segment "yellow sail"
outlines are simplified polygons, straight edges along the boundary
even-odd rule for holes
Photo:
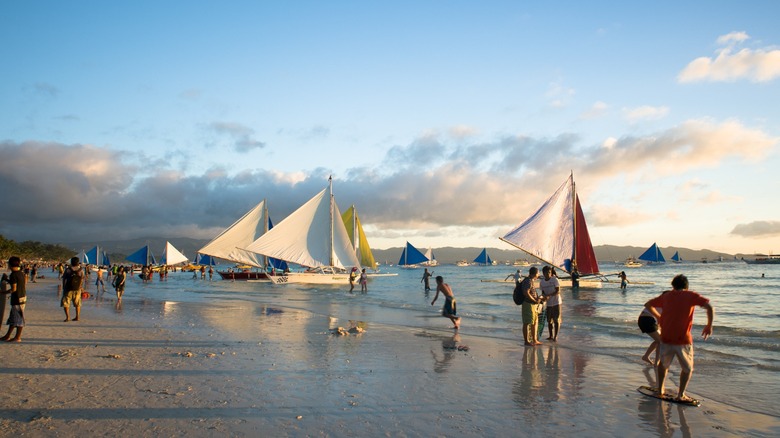
[[[354,206],[354,204],[342,214],[342,218],[351,242],[358,258],[362,266],[372,269],[376,269],[376,263]]]

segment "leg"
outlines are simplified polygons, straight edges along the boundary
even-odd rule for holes
[[[63,306],[63,309],[65,314],[65,318],[64,322],[68,322],[70,319],[69,310],[69,306]]]
[[[527,345],[532,345],[530,341],[529,343],[529,335],[528,337],[529,328],[530,324],[523,323],[523,330],[524,344]]]
[[[8,331],[7,332],[0,340],[5,341],[6,341],[9,339],[10,339],[11,332],[13,328],[14,327],[9,325]]]
[[[74,306],[76,311],[76,317],[72,320],[75,321],[79,321],[80,311],[80,306]]]
[[[12,339],[7,340],[10,342],[21,342],[21,338],[23,327],[18,326],[15,328],[17,329],[16,334],[16,336]]]
[[[552,341],[555,342],[557,341],[557,337],[559,332],[560,324],[560,323],[557,319],[553,324],[554,328],[553,332]]]
[[[657,367],[656,366],[657,372],[657,377],[658,389],[660,395],[664,394],[664,390],[665,380],[667,374],[668,368],[664,366],[660,361]]]
[[[649,346],[642,358],[642,360],[651,364],[652,365],[657,365],[659,356],[660,335],[658,331],[648,333],[648,335],[654,340]],[[656,352],[656,356],[654,361],[650,361],[650,354],[655,350]]]
[[[679,354],[679,359],[682,369],[680,376],[680,381],[678,394],[677,398],[683,400],[689,399],[685,396],[685,392],[693,371],[693,347],[690,343],[682,348]]]

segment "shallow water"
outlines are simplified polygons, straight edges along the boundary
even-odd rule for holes
[[[602,355],[618,360],[636,363],[638,375],[646,371],[639,358],[652,340],[637,329],[636,319],[646,301],[667,289],[673,276],[679,272],[688,275],[691,289],[709,298],[715,309],[714,334],[706,342],[699,337],[707,316],[703,309],[696,310],[693,331],[696,355],[696,368],[689,389],[694,396],[715,400],[744,409],[780,417],[780,406],[775,402],[780,383],[780,266],[747,265],[743,262],[731,262],[667,264],[628,269],[619,264],[601,263],[601,271],[609,274],[626,270],[630,282],[626,293],[621,293],[618,283],[606,283],[602,289],[563,289],[563,323],[558,344],[563,348]],[[176,312],[176,306],[192,302],[213,303],[218,310],[219,324],[227,330],[254,324],[256,320],[290,308],[298,308],[331,318],[333,325],[348,326],[350,321],[448,331],[450,321],[439,316],[442,298],[432,307],[433,292],[424,292],[421,281],[422,269],[402,269],[387,266],[386,270],[399,276],[371,279],[368,294],[347,293],[348,287],[313,287],[301,285],[276,286],[269,284],[192,279],[192,273],[171,273],[167,281],[144,284],[135,278],[129,283],[125,301],[140,302],[142,310],[171,324],[197,330],[202,322],[176,320],[188,312]],[[448,265],[433,268],[434,275],[442,275],[451,286],[457,299],[459,315],[463,316],[461,334],[522,341],[519,308],[512,303],[513,283],[499,283],[488,280],[502,280],[517,269],[511,266],[463,267]],[[678,367],[674,364],[671,375],[676,383]]]

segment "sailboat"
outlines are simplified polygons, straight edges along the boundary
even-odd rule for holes
[[[110,261],[106,253],[99,246],[95,246],[84,254],[84,259],[83,263],[88,264],[99,266],[110,266]]]
[[[361,266],[350,240],[348,234],[332,192],[332,180],[330,177],[328,186],[271,229],[250,244],[241,249],[303,266],[309,268],[304,272],[287,272],[271,278],[274,284],[294,283],[325,284],[348,284],[349,275],[345,268]]]
[[[577,194],[573,174],[530,216],[500,239],[505,242],[544,262],[569,273],[576,267],[579,274],[584,277],[600,275],[598,264],[592,245],[579,198]],[[601,281],[580,278],[579,282],[581,287],[601,287]],[[571,285],[569,281],[561,280],[561,286]]]
[[[675,262],[676,263],[681,263],[683,259],[680,256],[678,251],[677,250],[671,258],[671,260]]]
[[[127,260],[135,264],[147,266],[158,264],[151,250],[148,245],[146,245],[139,249],[125,258]]]
[[[398,263],[398,266],[405,268],[412,268],[410,269],[418,268],[420,264],[429,260],[424,254],[407,241]]]
[[[645,252],[638,257],[639,260],[645,261],[649,263],[665,263],[665,259],[659,248],[655,242],[645,251]]]
[[[482,248],[484,249],[480,252],[480,254],[472,261],[478,265],[483,266],[489,266],[493,264],[494,263],[491,259],[489,255],[487,253],[486,248]]]
[[[269,279],[266,270],[269,265],[278,270],[283,271],[287,269],[287,264],[279,260],[270,260],[265,256],[242,249],[251,244],[273,227],[271,220],[268,213],[267,203],[265,198],[207,244],[198,250],[198,254],[223,259],[248,267],[240,270],[217,271],[223,279],[238,280],[258,280]],[[252,271],[252,267],[261,269]]]
[[[422,262],[421,265],[427,267],[433,267],[438,266],[438,262],[435,257],[434,252],[433,254],[432,248],[429,247],[425,254],[425,256],[428,260],[429,261]]]
[[[376,263],[359,219],[355,206],[353,205],[341,215],[353,248],[360,262],[361,266],[372,269],[376,269]]]
[[[188,261],[187,257],[183,254],[177,249],[168,241],[166,241],[166,245],[162,256],[160,261],[162,265],[175,265],[184,262]]]

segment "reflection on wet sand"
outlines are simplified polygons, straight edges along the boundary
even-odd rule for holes
[[[639,402],[638,409],[640,419],[648,426],[647,430],[654,430],[658,436],[664,438],[674,436],[678,429],[684,438],[692,436],[691,431],[685,416],[685,411],[688,407],[645,396],[638,397]],[[654,369],[647,366],[643,371],[648,383],[648,386],[655,387],[656,379]],[[678,423],[675,423],[674,412],[677,412]]]
[[[458,349],[458,345],[461,339],[459,334],[457,333],[450,337],[442,337],[441,344],[443,353],[439,354],[433,349],[430,350],[434,361],[433,368],[434,372],[439,373],[443,373],[447,371],[453,358],[454,358]]]

